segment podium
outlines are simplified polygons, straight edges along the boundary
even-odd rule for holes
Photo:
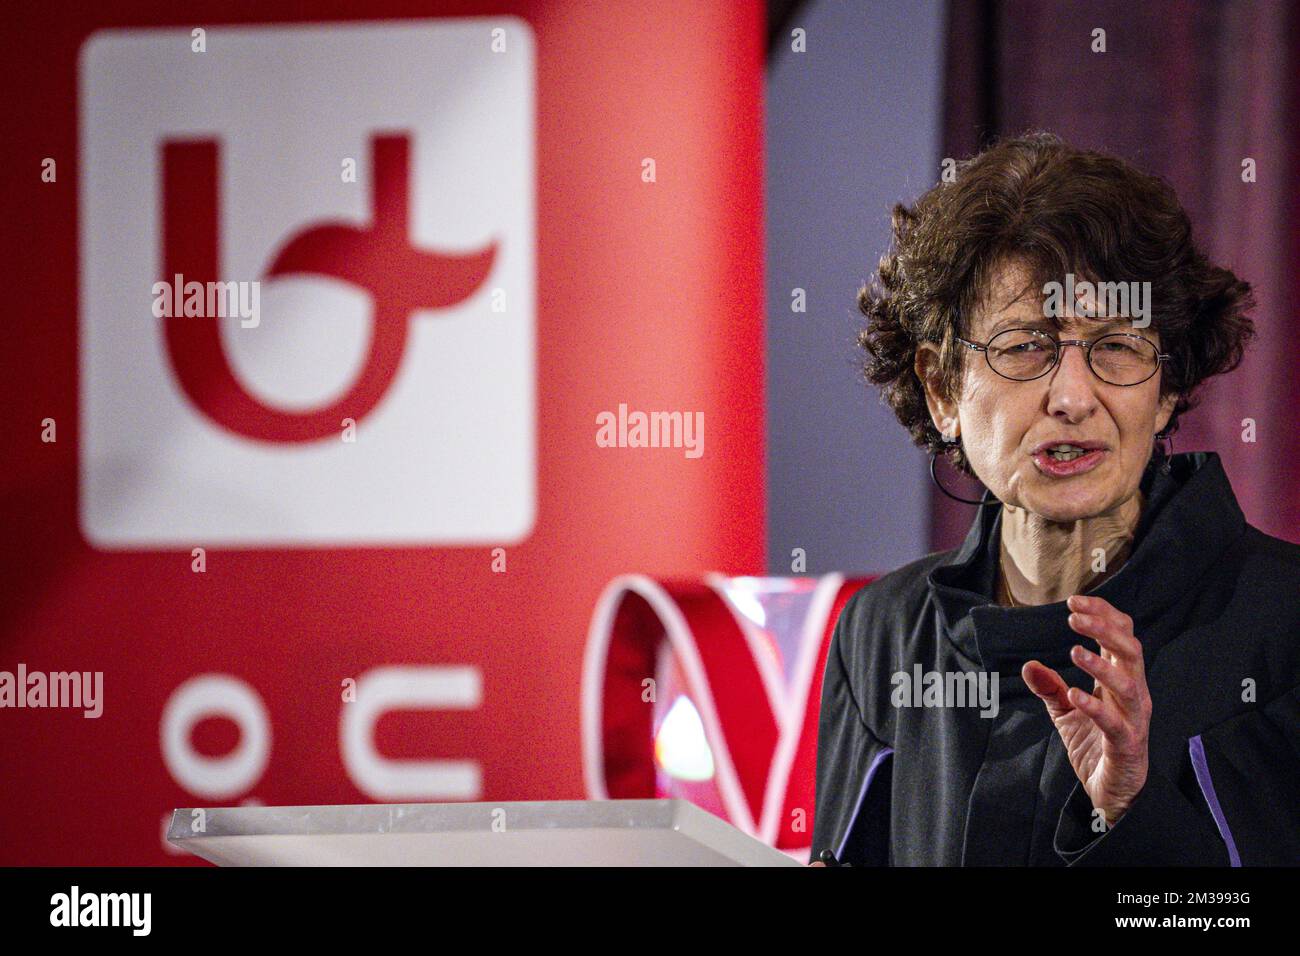
[[[800,866],[800,862],[744,833],[710,813],[681,799],[665,799],[268,807],[186,808],[175,810],[167,834],[168,842],[215,864],[227,866]]]

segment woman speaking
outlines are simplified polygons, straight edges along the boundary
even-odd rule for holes
[[[1194,247],[1187,217],[1168,185],[1109,155],[1074,149],[1048,133],[1005,140],[955,168],[955,177],[893,212],[893,242],[875,281],[859,293],[867,375],[916,441],[987,487],[962,547],[918,560],[862,588],[841,612],[827,657],[821,700],[813,858],[855,865],[1243,865],[1300,864],[1300,548],[1247,525],[1216,453],[1168,454],[1163,447],[1206,379],[1237,367],[1252,332],[1250,286]]]

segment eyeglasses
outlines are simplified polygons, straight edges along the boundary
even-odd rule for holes
[[[1090,342],[1083,340],[1058,340],[1039,330],[1024,328],[1003,330],[983,345],[957,336],[957,341],[971,350],[983,352],[991,369],[1000,376],[1017,381],[1030,381],[1048,374],[1059,362],[1062,349],[1067,346],[1078,346],[1085,349],[1087,363],[1095,375],[1106,383],[1119,386],[1132,386],[1140,384],[1151,378],[1170,355],[1160,352],[1154,343],[1142,336],[1132,333],[1110,333]]]

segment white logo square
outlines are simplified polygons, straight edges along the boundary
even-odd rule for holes
[[[80,517],[84,535],[98,547],[444,545],[518,542],[532,531],[536,509],[535,88],[534,37],[522,18],[497,17],[389,23],[210,28],[198,53],[189,29],[119,30],[96,33],[82,47],[80,69]],[[216,269],[185,275],[186,282],[259,282],[261,318],[157,317],[157,282],[174,278],[166,266],[183,261]],[[362,409],[350,431],[330,410]]]

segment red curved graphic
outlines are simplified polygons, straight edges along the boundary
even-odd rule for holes
[[[641,696],[644,677],[655,673],[660,650],[665,641],[679,658],[685,650],[697,657],[702,670],[690,689],[717,760],[717,784],[730,822],[781,849],[805,849],[811,842],[811,812],[815,802],[815,766],[822,679],[835,625],[846,602],[871,579],[824,576],[806,622],[794,670],[797,678],[783,702],[773,697],[739,621],[715,585],[683,580],[664,583],[633,575],[613,580],[599,599],[592,620],[583,677],[584,772],[590,796],[601,800],[657,797],[653,715]],[[685,631],[678,632],[673,618],[678,618]]]
[[[306,442],[338,435],[343,417],[359,421],[379,403],[399,370],[406,345],[411,311],[450,306],[470,297],[486,278],[498,252],[496,242],[471,255],[451,256],[419,250],[410,243],[408,227],[409,138],[405,136],[377,136],[372,139],[373,225],[366,227],[330,222],[308,228],[291,237],[277,253],[265,275],[314,274],[340,278],[367,290],[376,302],[365,364],[346,394],[333,403],[304,412],[290,412],[268,406],[246,391],[236,377],[225,354],[216,316],[163,318],[167,352],[181,388],[198,409],[223,428],[249,438],[271,442]],[[219,194],[217,142],[208,140],[163,143],[163,281],[170,284],[174,275],[204,283],[218,279]]]

